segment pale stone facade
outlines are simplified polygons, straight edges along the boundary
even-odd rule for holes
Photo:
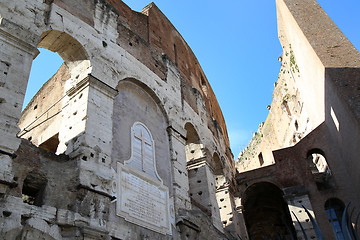
[[[267,220],[272,219],[276,223],[294,226],[293,232],[297,239],[304,239],[299,221],[309,238],[317,238],[309,218],[302,205],[306,207],[315,218],[323,234],[325,239],[337,239],[333,233],[342,229],[334,225],[342,217],[340,213],[335,217],[329,218],[329,211],[343,212],[346,203],[351,202],[352,207],[359,208],[359,147],[359,117],[360,54],[325,13],[315,0],[296,1],[292,0],[277,0],[278,36],[283,49],[283,54],[279,59],[282,64],[273,94],[272,104],[268,106],[269,114],[265,122],[259,125],[259,129],[246,149],[239,155],[236,165],[238,171],[237,178],[240,207],[251,239],[261,239],[262,235],[273,236],[275,224]],[[288,221],[275,218],[280,214],[288,215]],[[284,208],[274,203],[274,201],[281,201],[288,206]],[[280,194],[267,194],[270,187]],[[251,205],[261,197],[264,201]],[[265,214],[258,213],[266,210],[270,210]],[[354,223],[356,219],[350,219]]]
[[[316,235],[303,206],[317,219],[326,239],[335,239],[326,213],[336,210],[332,205],[352,200],[356,208],[360,198],[358,191],[353,190],[359,186],[359,104],[360,55],[314,0],[276,0],[280,41],[283,47],[282,65],[267,118],[235,166],[230,148],[225,122],[215,96],[195,56],[182,37],[153,2],[139,12],[133,11],[120,0],[73,1],[61,0],[28,0],[18,1],[4,0],[0,5],[0,238],[5,239],[182,239],[278,239],[303,239],[300,223],[310,239]],[[21,111],[32,61],[39,53],[38,48],[45,48],[59,54],[65,61],[56,74],[44,84],[25,109]]]
[[[235,170],[224,120],[215,96],[194,55],[181,36],[154,4],[147,5],[141,13],[133,11],[121,1],[39,1],[27,0],[23,1],[1,1],[0,6],[0,65],[1,69],[0,152],[1,159],[0,176],[0,194],[1,202],[0,235],[5,239],[223,239],[237,239],[237,228],[225,228],[216,198],[217,190],[215,175],[234,180]],[[65,62],[59,70],[39,91],[21,114],[22,103],[32,62],[39,52],[37,48],[45,48],[59,54]],[[187,147],[187,135],[197,135],[197,143]],[[234,206],[229,206],[226,218],[238,215]],[[234,202],[234,193],[229,190],[221,195]],[[187,125],[193,126],[195,132],[188,132]]]

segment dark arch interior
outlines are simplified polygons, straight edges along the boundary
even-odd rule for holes
[[[249,187],[244,194],[243,201],[245,222],[251,240],[270,239],[292,239],[291,234],[295,240],[296,238],[295,232],[288,208],[283,198],[283,194],[281,190],[273,184],[265,182],[257,183]]]
[[[200,143],[200,139],[197,133],[197,132],[194,127],[191,123],[186,123],[184,128],[185,128],[186,132],[187,130],[186,139],[187,139],[186,144],[193,143],[198,144]]]

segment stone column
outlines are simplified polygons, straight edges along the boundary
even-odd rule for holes
[[[197,159],[193,159],[187,163],[187,167],[189,175],[190,197],[191,195],[193,205],[194,205],[206,212],[208,211],[214,225],[219,231],[223,232],[223,228],[221,220],[220,215],[218,204],[216,198],[216,186],[213,171],[209,165],[206,160],[206,155]]]
[[[242,239],[249,239],[247,232],[247,230],[244,217],[243,211],[243,207],[241,204],[241,198],[238,197],[233,200],[235,200],[236,210],[236,219],[239,231],[240,231],[239,235],[241,238]]]
[[[230,185],[225,179],[225,177],[217,175],[216,178],[217,184],[217,188],[216,195],[220,212],[221,220],[226,231],[230,232],[235,238],[242,235],[241,227],[240,223],[242,219],[239,215],[236,209],[236,205],[235,200],[233,194],[233,189]],[[218,182],[223,182],[219,187]]]
[[[67,153],[71,158],[79,161],[80,173],[80,185],[106,195],[112,195],[111,183],[114,175],[114,171],[111,167],[112,131],[113,100],[118,92],[100,80],[90,75],[78,83],[74,87],[67,91],[68,99],[64,114],[64,120],[59,135],[60,144],[58,149]]]
[[[191,209],[191,205],[189,195],[189,186],[188,175],[186,165],[186,158],[185,149],[186,141],[183,133],[179,131],[172,126],[168,126],[168,131],[170,146],[171,157],[172,169],[173,197],[175,206],[175,212],[178,212],[179,209],[187,209],[187,210]]]
[[[14,153],[18,148],[21,140],[16,136],[20,129],[17,125],[21,114],[21,111],[32,62],[39,52],[37,48],[39,37],[24,29],[7,19],[0,17],[0,180],[7,181],[12,181],[12,177],[11,170],[12,162],[11,158],[14,157]]]

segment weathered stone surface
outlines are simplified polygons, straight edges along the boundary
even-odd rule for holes
[[[170,22],[152,2],[141,13],[133,11],[121,1],[86,1],[51,0],[47,1],[24,1],[20,5],[10,1],[0,2],[0,94],[0,149],[1,169],[0,174],[1,196],[0,208],[4,209],[1,221],[1,234],[9,238],[38,239],[182,239],[177,224],[180,211],[189,211],[193,208],[208,209],[212,213],[197,224],[211,230],[215,240],[224,236],[216,198],[214,174],[211,167],[216,165],[211,157],[215,153],[224,159],[224,164],[217,169],[217,174],[233,177],[235,172],[224,120],[214,94],[193,52]],[[45,48],[59,54],[65,62],[55,75],[45,83],[21,114],[21,106],[32,61],[38,53],[37,47]],[[198,152],[207,161],[204,187],[208,198],[194,204],[189,195],[190,190],[186,149],[193,151],[186,145],[187,123],[194,125],[199,133],[199,144],[205,153]],[[126,174],[132,174],[143,181],[138,187],[155,188],[141,192],[127,187],[131,182],[118,181],[118,175],[126,168]],[[152,142],[148,138],[133,147],[132,142],[145,136],[131,135],[131,128],[136,123],[145,126],[151,136]],[[134,206],[121,207],[121,200],[155,214],[160,213],[159,225],[152,216],[137,217]],[[156,206],[156,211],[151,212],[149,200],[166,202]],[[162,197],[158,199],[146,199],[145,193],[155,197],[157,186]],[[195,160],[200,157],[195,154],[191,159]],[[137,202],[131,197],[138,197]]]
[[[241,199],[240,207],[250,234],[257,234],[255,227],[250,231],[248,223],[257,218],[256,212],[265,205],[259,202],[256,208],[249,206],[247,199],[253,196],[268,198],[266,205],[271,205],[271,196],[266,196],[266,192],[259,188],[256,193],[252,188],[267,183],[273,184],[283,193],[288,205],[291,214],[292,219],[298,239],[304,239],[294,214],[298,217],[309,237],[315,237],[313,227],[308,224],[309,220],[301,205],[305,206],[315,217],[326,239],[335,239],[325,208],[330,206],[326,205],[329,201],[346,203],[351,200],[358,207],[359,192],[351,189],[359,184],[358,163],[359,148],[354,145],[360,144],[358,95],[360,60],[359,53],[329,18],[316,1],[308,0],[299,2],[291,0],[277,0],[278,32],[284,55],[278,59],[282,62],[278,80],[275,84],[272,103],[269,107],[269,114],[265,122],[261,124],[248,146],[239,156],[236,165],[239,172],[237,176],[238,188],[237,194]],[[257,221],[267,225],[262,219],[271,218],[265,215]]]

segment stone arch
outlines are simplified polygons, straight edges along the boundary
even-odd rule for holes
[[[187,122],[184,127],[184,128],[187,132],[186,137],[186,141],[188,145],[188,143],[192,143],[199,144],[200,143],[200,139],[198,134],[197,131],[192,123],[188,122]]]
[[[145,126],[151,134],[154,142],[153,148],[156,167],[159,177],[163,180],[164,184],[170,188],[171,177],[170,152],[169,137],[167,132],[168,124],[168,117],[164,109],[160,100],[150,88],[136,79],[130,78],[120,80],[116,88],[118,93],[114,100],[113,113],[112,120],[113,124],[112,135],[112,160],[111,165],[115,170],[117,167],[117,162],[123,163],[131,158],[131,129],[135,123],[140,123]]]
[[[244,192],[242,200],[242,204],[244,208],[243,211],[246,227],[251,240],[264,239],[277,239],[279,235],[283,239],[290,239],[290,236],[296,236],[290,215],[288,207],[284,199],[282,190],[275,185],[269,182],[259,182],[251,185]]]
[[[205,150],[203,144],[201,144],[199,135],[193,124],[189,122],[187,122],[184,127],[186,131],[186,145],[185,149],[186,153],[186,158],[187,162],[198,159],[203,158],[205,158]]]
[[[40,39],[38,46],[40,48],[45,48],[53,52],[57,52],[64,60],[67,63],[80,61],[88,59],[88,55],[86,51],[82,45],[73,37],[67,33],[56,30],[49,30],[42,33]]]
[[[223,173],[223,165],[220,158],[218,153],[216,152],[214,152],[213,156],[212,160],[213,158],[213,164],[214,174],[217,175],[222,175]]]
[[[164,105],[159,96],[147,85],[143,82],[137,79],[130,77],[120,80],[116,88],[117,90],[119,86],[123,81],[125,81],[130,82],[137,85],[151,97],[155,102],[156,103],[166,119],[166,122],[169,126],[170,124],[170,123],[167,111],[165,110]]]
[[[307,163],[313,176],[313,178],[315,182],[318,189],[319,190],[324,190],[329,189],[334,187],[334,180],[324,152],[321,149],[315,148],[308,151],[307,156]]]
[[[18,125],[21,129],[17,136],[29,140],[36,145],[49,151],[58,153],[66,151],[65,142],[69,140],[64,138],[60,133],[62,125],[61,123],[63,119],[59,113],[63,111],[64,107],[69,100],[67,97],[67,93],[71,88],[75,89],[76,85],[82,80],[86,78],[91,72],[89,56],[85,49],[80,42],[70,35],[64,32],[56,30],[49,30],[42,33],[38,45],[39,48],[44,48],[58,54],[64,61],[64,62],[57,72],[48,80],[47,80],[22,112]],[[61,142],[62,150],[57,149]]]
[[[40,41],[37,48],[44,48],[54,52],[58,53],[63,60],[68,69],[73,80],[74,81],[78,80],[79,81],[91,73],[90,63],[89,56],[87,52],[80,42],[72,36],[67,33],[61,31],[55,30],[49,30],[42,33],[40,37]]]

